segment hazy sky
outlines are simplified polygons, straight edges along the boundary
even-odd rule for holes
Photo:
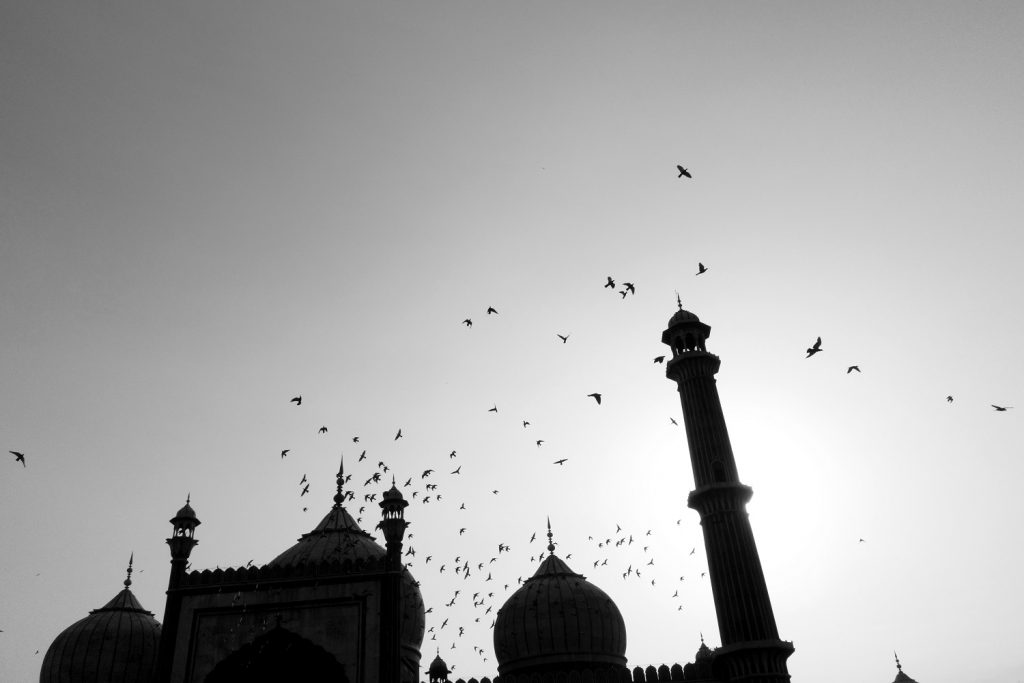
[[[32,682],[55,635],[118,592],[130,552],[135,552],[134,592],[162,620],[171,517],[189,493],[200,519],[195,568],[266,563],[316,524],[330,506],[339,455],[345,453],[360,500],[379,460],[420,491],[427,467],[444,499],[410,506],[412,564],[437,628],[446,616],[467,631],[424,642],[425,663],[437,645],[459,677],[495,675],[489,616],[470,606],[466,592],[494,591],[493,611],[535,567],[545,518],[550,515],[560,556],[614,598],[627,620],[629,666],[690,661],[703,635],[719,645],[698,517],[684,503],[693,483],[675,387],[653,362],[677,292],[713,330],[708,348],[722,357],[719,386],[741,478],[756,491],[749,509],[781,636],[794,642],[793,681],[884,682],[894,678],[893,649],[921,683],[1012,681],[1024,676],[1020,482],[1024,478],[1023,241],[1024,195],[1024,6],[1020,3],[498,3],[48,2],[7,0],[0,5],[0,450],[10,459],[0,467],[0,679]],[[465,582],[451,573],[455,555],[487,563],[501,541],[512,550]],[[619,525],[649,547],[597,548]],[[609,275],[637,286],[626,299],[601,286]],[[820,334],[825,351],[807,360],[803,351]],[[371,504],[361,524],[372,531],[380,512]],[[644,567],[643,579],[621,577],[628,565]],[[313,482],[308,497],[298,497],[303,473]],[[694,179],[676,179],[676,163],[689,167]],[[24,469],[6,451],[26,453]]]

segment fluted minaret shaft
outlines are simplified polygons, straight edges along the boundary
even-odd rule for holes
[[[716,655],[726,679],[751,683],[785,683],[789,678],[785,660],[794,651],[791,644],[780,640],[762,568],[745,506],[752,496],[752,489],[740,482],[715,380],[721,361],[703,347],[711,329],[690,312],[681,310],[673,318],[662,339],[672,347],[673,357],[666,365],[666,375],[676,382],[680,397],[695,486],[688,498],[688,505],[699,513],[704,536],[708,567],[722,643]]]

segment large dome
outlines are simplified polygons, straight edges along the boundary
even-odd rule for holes
[[[534,575],[529,579],[509,598],[498,612],[494,630],[494,646],[500,675],[548,670],[567,670],[575,668],[625,667],[626,632],[623,619],[616,605],[602,590],[571,570],[560,558],[551,554],[541,564]]]
[[[67,628],[52,643],[44,658],[40,675],[40,683],[150,683],[155,680],[156,667],[160,636],[160,626],[152,614],[144,609],[128,587],[131,581],[126,581],[126,587],[105,605]]]

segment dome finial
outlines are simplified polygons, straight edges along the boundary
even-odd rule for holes
[[[896,663],[898,671],[899,672],[903,671],[902,670],[901,665],[898,656],[898,655],[894,650],[894,656]]]
[[[125,581],[123,583],[126,589],[129,588],[132,583],[131,578],[130,578],[133,571],[133,561],[134,553],[132,552],[130,556],[129,564],[128,564]]]
[[[334,497],[335,508],[340,507],[346,497],[343,491],[344,473],[343,453],[342,455],[339,470],[336,477],[337,485],[336,494]]]
[[[679,310],[683,310],[682,304],[681,302],[681,298],[678,292],[679,291],[676,291],[677,301],[677,305]]]
[[[190,503],[190,492],[188,492],[187,496],[186,505],[189,505]]]
[[[553,553],[555,549],[555,546],[553,542],[553,535],[551,529],[550,518],[548,515],[547,520],[547,530],[548,544],[547,549],[549,553]]]
[[[704,645],[705,643],[702,632],[699,632],[701,644]]]

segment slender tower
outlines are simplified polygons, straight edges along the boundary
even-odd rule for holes
[[[402,555],[404,533],[409,524],[404,518],[404,511],[408,504],[396,486],[393,478],[392,487],[383,494],[383,499],[379,504],[382,511],[382,519],[379,525],[384,534],[386,542],[385,575],[382,584],[382,630],[380,683],[402,683],[403,679],[401,635],[403,599],[402,584],[404,567]],[[412,681],[419,680],[418,669]],[[339,486],[343,476],[339,472]]]
[[[158,683],[165,683],[170,680],[170,676],[176,635],[179,624],[182,598],[178,590],[187,569],[188,559],[193,549],[199,542],[194,537],[195,528],[201,524],[190,504],[190,493],[185,504],[170,521],[173,526],[172,538],[165,539],[171,550],[171,568],[157,664],[157,674],[156,679]]]
[[[752,496],[752,489],[740,482],[716,385],[715,375],[720,368],[720,358],[706,351],[705,342],[710,336],[710,328],[689,311],[684,310],[677,296],[679,309],[671,318],[661,340],[671,348],[672,358],[666,365],[666,375],[678,385],[695,485],[688,498],[688,505],[699,513],[704,536],[709,570],[722,645],[715,653],[714,675],[722,680],[749,683],[786,683],[790,680],[786,660],[794,650],[792,643],[780,640],[760,561],[745,506]]]

